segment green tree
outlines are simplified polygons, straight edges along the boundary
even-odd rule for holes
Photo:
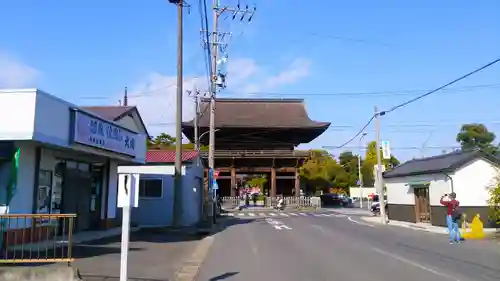
[[[498,152],[498,148],[492,144],[496,137],[494,133],[489,131],[484,124],[474,123],[468,124],[463,124],[459,132],[456,137],[456,141],[460,144],[462,149],[473,149],[477,148],[481,149],[486,152],[494,154]]]
[[[252,187],[256,187],[254,186],[261,188],[261,191],[265,191],[263,189],[264,185],[268,182],[266,175],[258,175],[260,176],[256,176],[248,180],[247,179],[247,184]]]
[[[353,153],[349,151],[345,151],[340,154],[338,158],[339,158],[339,163],[345,172],[346,173],[338,176],[343,179],[342,182],[347,182],[349,187],[352,186],[356,186],[357,184],[359,172],[358,165],[358,155],[354,155]]]
[[[497,176],[497,177],[494,185],[490,187],[489,192],[490,197],[489,198],[488,202],[490,214],[489,215],[490,220],[496,222],[498,226],[499,224],[500,226],[500,175]]]
[[[154,138],[154,144],[158,145],[169,146],[175,145],[176,141],[176,138],[173,137],[168,134],[164,133],[162,133],[160,134]]]
[[[305,180],[307,185],[312,188],[315,192],[320,190],[327,191],[334,186],[348,191],[349,183],[349,175],[337,161],[334,157],[327,152],[322,150],[313,150],[309,159],[305,161],[300,170],[300,175],[301,179]]]

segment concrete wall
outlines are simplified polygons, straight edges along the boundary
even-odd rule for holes
[[[139,173],[141,179],[162,179],[163,192],[161,198],[139,198],[139,207],[132,210],[131,221],[139,225],[146,226],[170,226],[173,222],[174,170],[174,166],[170,164],[167,165],[120,166],[118,170],[121,173]],[[182,206],[180,216],[180,225],[187,226],[195,224],[201,219],[203,196],[203,166],[199,165],[196,162],[182,168],[182,183],[183,187],[182,192]]]
[[[368,195],[377,193],[375,189],[375,187],[364,187],[363,186],[362,191],[363,198],[368,198]],[[359,187],[350,187],[350,197],[356,198],[360,198],[361,194],[361,188]]]

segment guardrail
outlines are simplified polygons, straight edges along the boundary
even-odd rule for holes
[[[312,197],[303,196],[299,197],[284,197],[284,202],[287,207],[306,207],[321,208],[321,201],[319,197]],[[245,201],[244,197],[222,197],[222,206],[225,207],[233,207],[233,208],[245,205]],[[256,205],[271,208],[277,206],[278,200],[282,197],[260,197],[260,199],[256,201]],[[253,204],[252,198],[249,199],[250,205],[251,207]]]
[[[72,256],[73,236],[73,232],[76,214],[7,214],[5,215],[0,215],[0,233],[2,241],[1,245],[0,264],[17,263],[42,263],[65,262],[71,263],[74,260]]]

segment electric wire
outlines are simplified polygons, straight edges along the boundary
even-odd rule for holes
[[[396,110],[419,100],[430,95],[439,91],[447,87],[465,79],[485,69],[490,67],[499,62],[500,62],[500,57],[474,70],[439,87],[424,94],[418,96],[414,98],[402,103],[397,105],[386,111],[381,111],[377,112],[373,115],[371,117],[367,123],[351,138],[347,141],[341,145],[335,148],[341,148],[345,146],[355,140],[358,136],[364,132],[364,131],[371,123],[376,117],[385,115]]]

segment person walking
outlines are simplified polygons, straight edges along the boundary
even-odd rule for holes
[[[456,200],[456,193],[452,192],[449,194],[445,194],[441,197],[440,202],[442,205],[447,207],[446,221],[449,233],[450,245],[455,243],[459,244],[461,239],[459,228],[459,223],[461,219],[461,214],[459,211],[459,201]],[[447,200],[444,198],[447,197]]]

